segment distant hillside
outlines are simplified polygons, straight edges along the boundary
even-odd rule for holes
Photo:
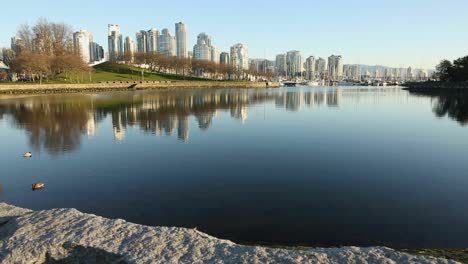
[[[381,72],[379,73],[383,73],[387,70],[385,69],[390,69],[394,70],[395,69],[401,73],[402,75],[406,75],[407,67],[405,68],[398,68],[390,67],[379,65],[369,65],[357,64],[360,68],[360,72],[364,74],[365,72],[374,73],[377,71]],[[421,69],[413,68],[413,73],[419,72],[419,71],[423,70],[427,71],[428,75],[430,75],[436,70],[432,69]],[[355,64],[344,64],[347,65],[357,65]]]

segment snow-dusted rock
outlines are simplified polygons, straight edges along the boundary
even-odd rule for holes
[[[119,219],[113,220],[89,214],[85,214],[73,209],[56,209],[36,212],[11,206],[4,203],[0,203],[0,232],[0,263],[55,263],[60,260],[60,263],[73,263],[77,260],[82,260],[82,263],[457,263],[449,260],[418,256],[414,256],[383,247],[362,248],[354,247],[323,249],[314,249],[305,251],[278,249],[238,245],[230,241],[218,239],[192,229],[165,227],[151,227],[134,224]]]

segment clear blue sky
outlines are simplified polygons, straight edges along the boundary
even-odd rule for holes
[[[0,46],[9,46],[10,37],[14,35],[19,25],[23,23],[33,24],[40,17],[45,17],[52,21],[65,22],[77,30],[81,28],[92,32],[97,42],[107,48],[106,28],[108,23],[120,24],[124,36],[131,35],[133,39],[136,31],[155,27],[161,29],[167,27],[174,33],[174,24],[179,21],[185,22],[188,28],[189,50],[193,47],[198,33],[206,32],[212,36],[214,45],[218,46],[221,51],[227,51],[232,44],[242,42],[249,46],[251,58],[265,57],[273,59],[275,55],[294,49],[301,50],[304,56],[314,55],[326,58],[333,53],[343,55],[345,63],[378,64],[397,67],[405,66],[432,68],[443,58],[454,59],[458,57],[468,55],[468,0],[462,0],[320,0],[289,0],[285,1],[273,0],[266,1],[252,0],[223,1],[219,0],[180,0],[176,1],[144,0],[135,1],[99,0],[62,1],[50,0],[20,0],[1,3]]]

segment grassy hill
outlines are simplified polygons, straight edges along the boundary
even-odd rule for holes
[[[86,73],[79,75],[73,74],[70,81],[70,76],[67,77],[65,74],[61,74],[53,79],[43,79],[43,84],[55,84],[86,83],[91,83],[119,81],[142,81],[142,69],[131,65],[117,64],[106,62],[93,67],[94,70],[90,76]],[[173,74],[155,73],[151,72],[148,70],[144,69],[143,72],[144,81],[214,81],[211,79],[183,76]],[[29,84],[38,84],[38,80],[36,83],[20,82],[0,82],[0,84],[16,84],[20,85]]]
[[[121,64],[113,64],[106,62],[107,63],[100,64],[93,67],[95,71],[92,75],[92,82],[115,81],[133,81],[131,80],[142,81],[142,69],[133,66]],[[209,81],[209,79],[182,76],[171,74],[153,73],[147,70],[144,70],[144,81],[173,81],[180,80],[203,81]]]

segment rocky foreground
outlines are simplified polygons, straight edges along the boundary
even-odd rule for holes
[[[151,227],[134,224],[119,219],[113,220],[89,214],[85,214],[73,209],[56,209],[37,212],[12,206],[4,203],[0,203],[0,263],[458,263],[453,261],[428,257],[410,255],[382,247],[364,248],[352,247],[325,249],[314,249],[306,251],[278,249],[238,245],[230,241],[218,239],[192,229],[164,227]]]

